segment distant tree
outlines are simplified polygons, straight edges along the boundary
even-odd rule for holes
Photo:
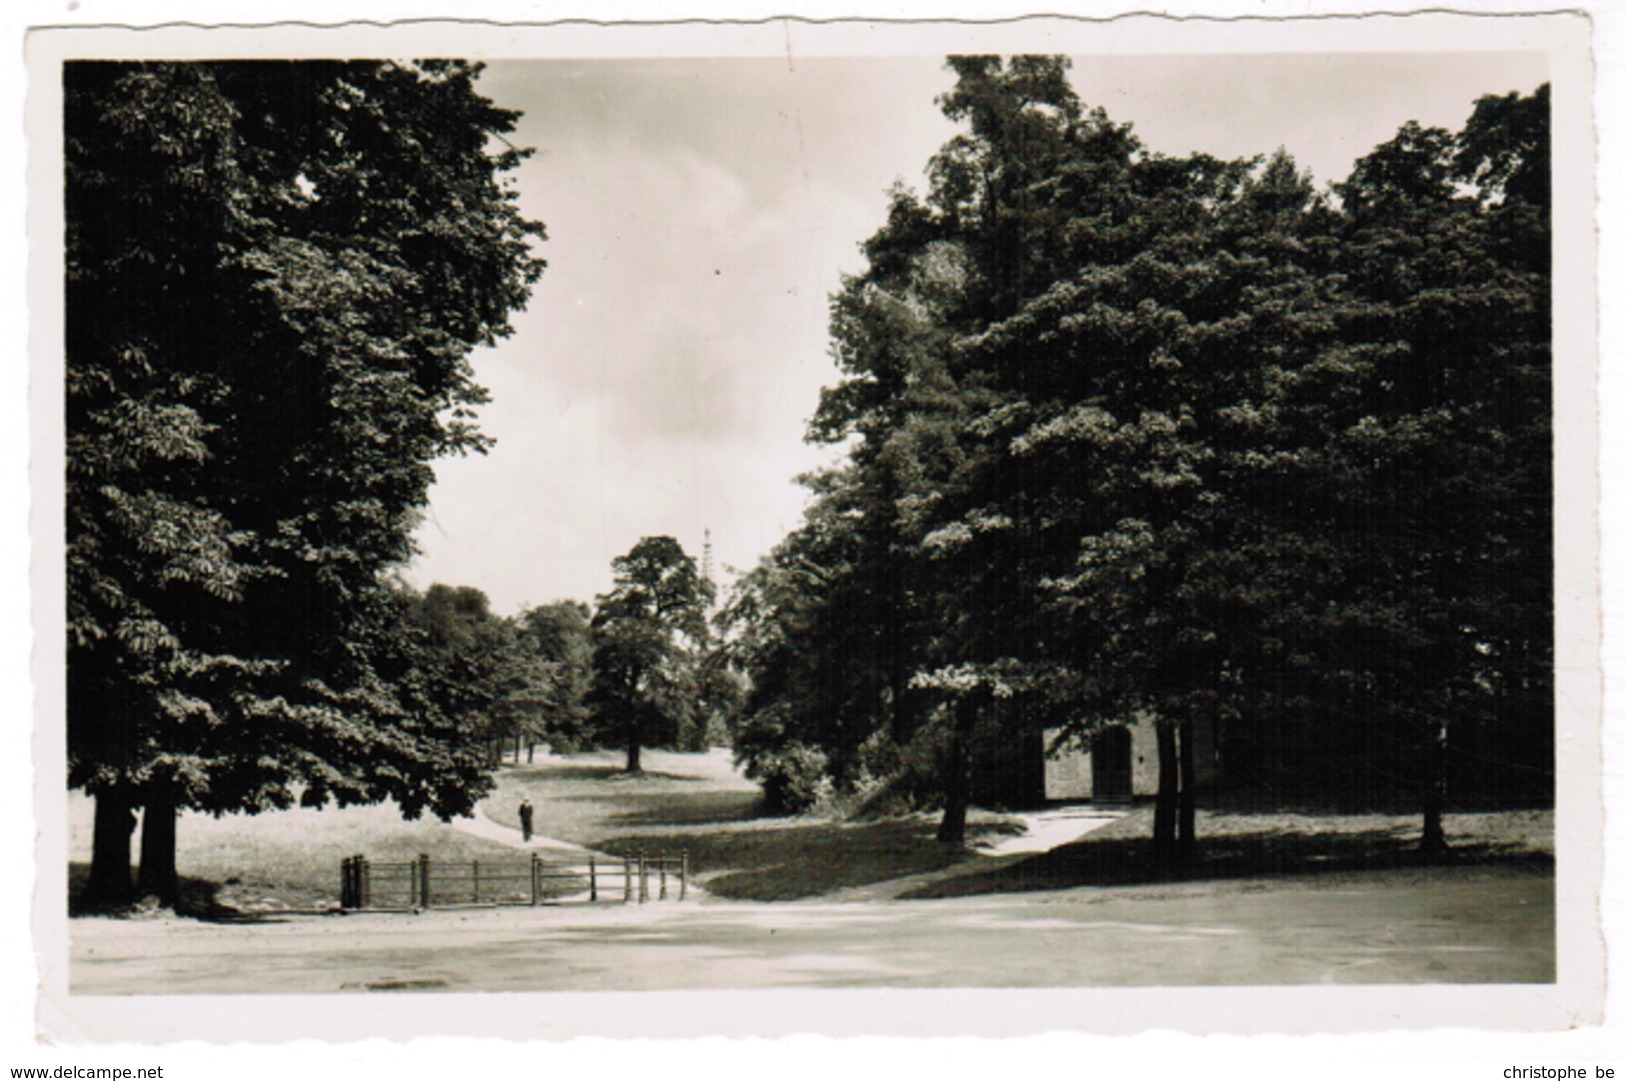
[[[667,536],[644,537],[629,552],[612,561],[615,589],[598,598],[592,624],[594,640],[592,702],[600,732],[627,750],[626,771],[639,772],[643,746],[671,744],[683,722],[691,722],[697,705],[696,668],[709,635],[706,615],[715,591],[677,541]]]
[[[450,587],[437,583],[430,586],[421,599],[421,619],[425,627],[432,660],[425,670],[439,688],[441,711],[456,722],[465,740],[483,747],[488,764],[499,765],[504,749],[516,739],[524,718],[523,702],[530,687],[531,668],[514,624],[492,614],[486,594],[474,587]]]
[[[395,602],[381,593],[380,573],[406,559],[435,456],[484,448],[470,411],[486,398],[467,364],[469,351],[503,336],[543,265],[529,250],[542,227],[521,217],[500,177],[524,156],[500,145],[516,118],[474,92],[477,66],[440,62],[70,63],[64,68],[69,782],[97,799],[89,901],[118,904],[130,899],[131,812],[143,809],[142,889],[174,896],[174,819],[178,808],[250,812],[293,802],[402,800],[407,810],[426,792],[435,811],[451,814],[466,804],[456,783],[419,783],[441,760],[403,732],[404,717],[377,669],[391,664],[379,614]]]
[[[352,628],[355,649],[371,658],[368,712],[358,716],[387,718],[391,754],[374,756],[348,783],[362,793],[386,790],[409,819],[428,811],[444,817],[472,812],[475,802],[489,792],[494,744],[504,729],[506,704],[518,682],[518,659],[509,628],[489,611],[488,599],[477,589],[436,584],[421,593],[395,580],[375,592],[367,621]],[[398,758],[411,756],[412,768],[404,769]]]
[[[680,749],[692,752],[704,752],[715,746],[730,746],[737,719],[748,688],[748,682],[741,672],[731,664],[727,652],[714,645],[699,658],[695,674],[696,692],[694,722],[680,738]]]
[[[524,611],[517,620],[523,650],[531,669],[526,701],[533,709],[533,725],[528,729],[531,739],[545,741],[556,751],[576,750],[588,737],[587,696],[591,681],[592,655],[591,611],[587,605],[577,602],[561,601]]]

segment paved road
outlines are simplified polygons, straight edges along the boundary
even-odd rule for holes
[[[381,990],[482,991],[741,989],[773,987],[1043,987],[1418,983],[1540,983],[1555,978],[1553,879],[1523,870],[1459,869],[1156,889],[1066,891],[924,902],[782,903],[687,902],[300,918],[250,925],[211,925],[172,919],[141,921],[73,920],[70,977],[73,994],[322,993]]]

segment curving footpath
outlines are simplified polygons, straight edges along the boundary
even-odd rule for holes
[[[607,854],[566,841],[535,835],[528,841],[524,840],[517,829],[498,823],[487,816],[482,806],[477,806],[473,817],[455,818],[450,824],[463,833],[517,849],[553,851],[575,855],[595,855],[610,858]]]
[[[486,815],[482,805],[477,807],[473,817],[454,819],[451,824],[461,832],[518,850],[542,853],[544,857],[549,853],[580,860],[591,855],[605,864],[620,863],[621,856],[558,839],[534,835],[528,842],[523,839],[519,830],[497,822]],[[700,900],[708,900],[712,897],[689,875],[684,903]],[[586,897],[586,890],[577,895],[567,895],[555,899],[561,901],[579,900]],[[659,903],[652,899],[646,903]]]

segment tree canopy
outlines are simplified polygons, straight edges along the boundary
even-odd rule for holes
[[[631,550],[613,560],[614,590],[598,598],[593,621],[592,700],[602,739],[625,748],[627,772],[639,772],[641,749],[647,744],[670,744],[685,723],[693,723],[701,701],[702,650],[709,638],[707,614],[715,589],[676,540],[666,535],[642,538]]]
[[[220,812],[396,797],[408,813],[465,809],[473,787],[420,780],[441,759],[439,739],[415,726],[379,670],[391,648],[381,574],[412,554],[410,535],[439,455],[483,450],[472,412],[483,400],[468,354],[503,337],[544,265],[531,249],[543,229],[522,217],[502,176],[524,157],[502,140],[516,119],[475,92],[478,67],[460,62],[71,62],[64,67],[69,748],[69,780],[98,798],[94,892],[115,901],[127,894],[130,808],[159,820],[181,806]]]
[[[1546,92],[1483,97],[1460,134],[1408,124],[1329,190],[1317,190],[1285,151],[1246,160],[1162,156],[1072,93],[1063,57],[952,57],[957,84],[938,104],[966,127],[931,160],[927,195],[895,190],[887,222],[862,246],[869,265],[832,299],[831,336],[844,379],[825,393],[808,438],[850,445],[843,464],[812,479],[808,520],[743,582],[728,610],[754,686],[741,729],[748,763],[803,745],[822,753],[833,784],[851,786],[901,774],[945,809],[941,838],[959,840],[970,799],[1020,804],[1041,796],[1042,733],[1076,745],[1136,715],[1155,719],[1162,770],[1156,832],[1163,861],[1193,858],[1196,728],[1219,733],[1234,783],[1374,797],[1409,792],[1426,814],[1425,843],[1438,848],[1442,792],[1539,791],[1550,779],[1550,336]]]

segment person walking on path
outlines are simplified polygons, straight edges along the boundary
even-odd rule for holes
[[[528,798],[521,801],[518,811],[523,839],[527,843],[532,839],[534,811],[533,807]]]

